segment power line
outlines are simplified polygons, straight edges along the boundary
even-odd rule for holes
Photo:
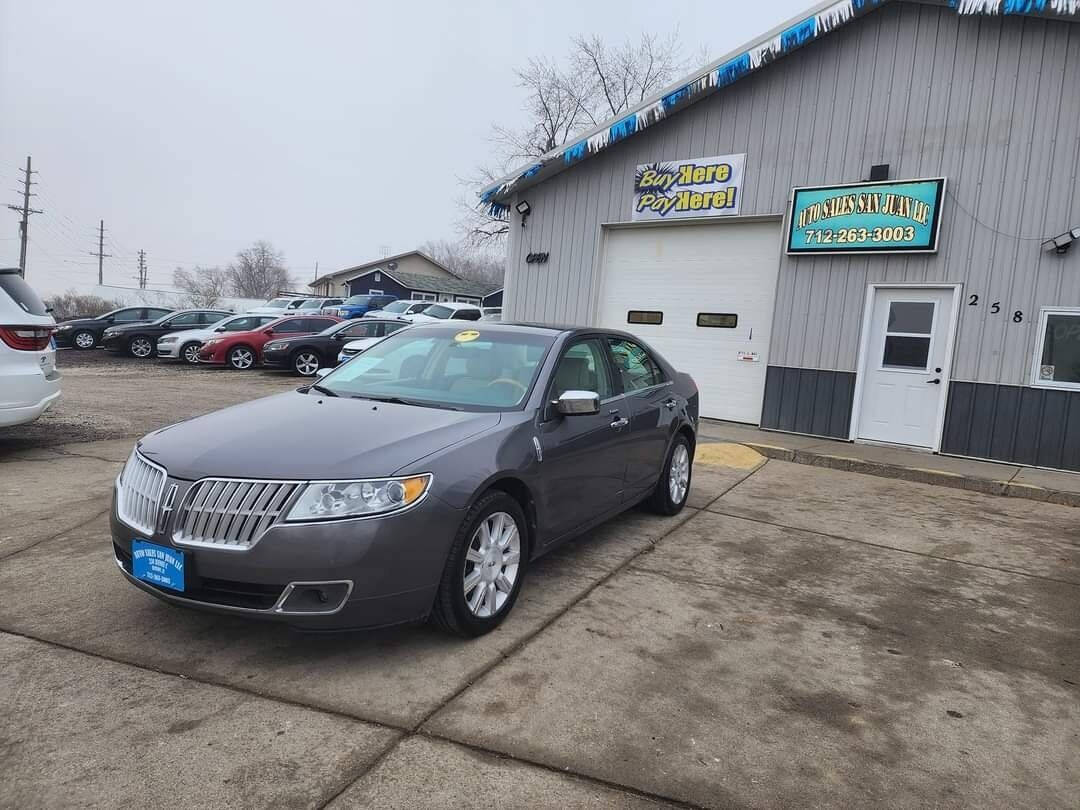
[[[20,253],[19,268],[21,277],[25,277],[26,269],[27,242],[29,237],[29,215],[34,214],[42,214],[41,210],[29,208],[30,197],[38,195],[31,193],[30,189],[33,184],[32,175],[37,173],[31,169],[31,156],[27,156],[23,179],[22,202],[21,206],[9,204],[8,208],[17,212],[21,213],[20,228]]]

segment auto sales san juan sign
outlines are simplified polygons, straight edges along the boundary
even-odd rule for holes
[[[632,220],[644,220],[666,220],[735,215],[739,213],[746,154],[732,155],[638,165],[635,172]]]
[[[790,209],[787,254],[801,254],[901,252],[937,252],[945,178],[894,181],[834,186],[794,188]]]

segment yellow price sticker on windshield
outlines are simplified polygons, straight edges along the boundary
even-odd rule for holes
[[[471,330],[466,330],[455,335],[454,340],[460,343],[475,341],[480,335],[479,331]]]

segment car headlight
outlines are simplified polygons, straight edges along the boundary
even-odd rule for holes
[[[222,342],[222,338],[216,338],[209,340],[203,345],[206,346],[211,346],[216,345]]]
[[[109,329],[108,329],[103,332],[103,337],[112,337],[116,335],[116,331]]]
[[[68,331],[74,328],[70,325],[59,325],[56,329],[57,332],[64,331]]]
[[[264,350],[278,350],[284,347],[284,342],[270,342],[264,346]]]
[[[159,339],[158,343],[175,343],[179,338],[172,336],[170,337],[163,337]]]
[[[316,482],[309,483],[286,517],[286,522],[330,520],[344,518],[370,516],[400,511],[419,503],[429,489],[432,478],[431,473],[410,477],[348,481]]]

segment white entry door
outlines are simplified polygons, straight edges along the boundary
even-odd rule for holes
[[[948,377],[955,290],[951,288],[874,288],[868,336],[862,370],[862,393],[857,426],[857,438],[927,448],[935,447]]]

